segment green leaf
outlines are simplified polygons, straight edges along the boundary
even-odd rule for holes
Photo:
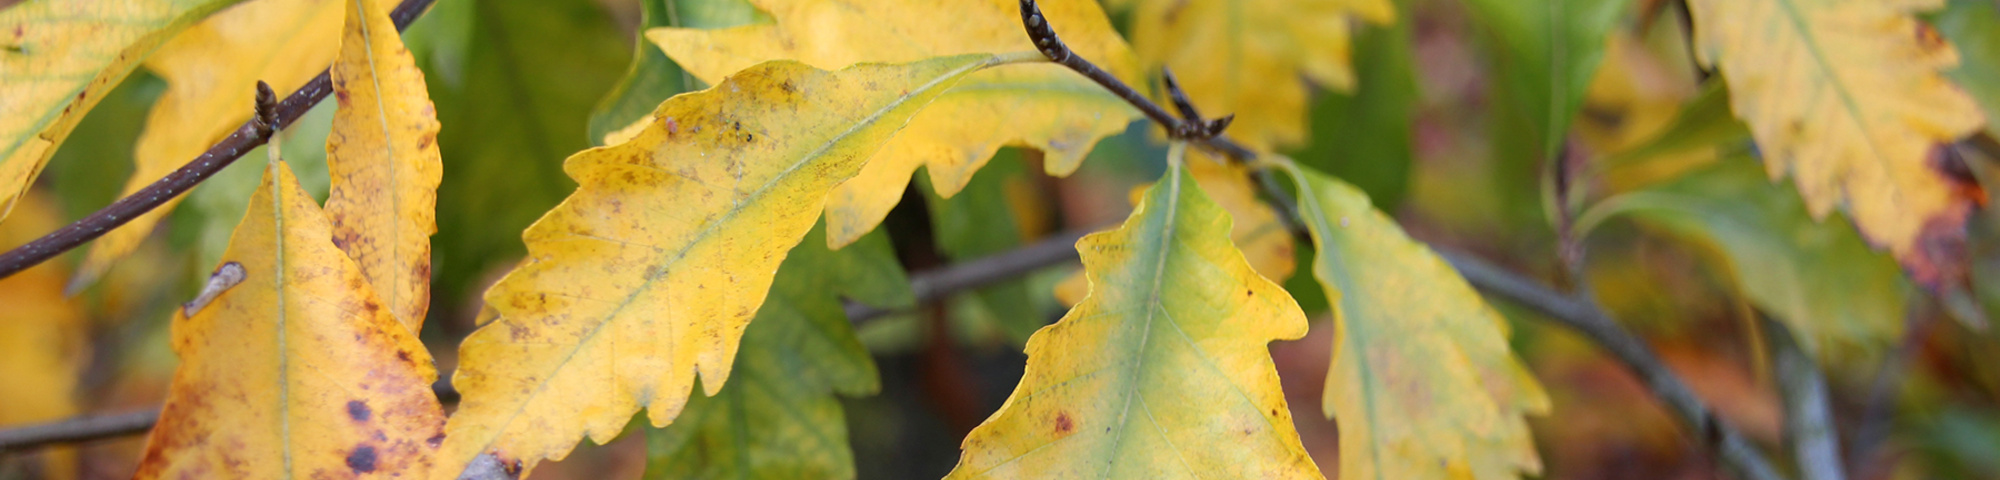
[[[1423,244],[1410,239],[1393,220],[1374,208],[1361,190],[1320,173],[1291,166],[1299,191],[1300,216],[1312,234],[1318,253],[1313,264],[1314,273],[1336,306],[1334,357],[1326,379],[1322,408],[1340,423],[1341,478],[1509,478],[1538,473],[1541,467],[1523,415],[1546,413],[1551,406],[1546,394],[1509,349],[1505,321],[1446,263]]]
[[[1184,169],[1177,166],[1147,192],[1137,208],[1120,228],[1087,236],[1077,243],[1090,283],[1090,294],[1060,321],[1037,332],[1026,346],[1028,361],[1023,378],[1001,408],[965,438],[960,463],[946,478],[1324,478],[1299,441],[1267,344],[1273,340],[1302,338],[1308,328],[1303,314],[1281,288],[1256,273],[1230,240],[1230,215],[1207,197]]]
[[[1310,146],[1292,155],[1303,164],[1346,180],[1364,190],[1386,210],[1393,210],[1408,190],[1413,147],[1411,125],[1420,96],[1414,69],[1411,22],[1405,21],[1381,27],[1365,26],[1355,40],[1354,63],[1359,82],[1353,92],[1326,92],[1312,106]]]
[[[1490,137],[1497,162],[1494,178],[1509,212],[1531,212],[1542,164],[1558,153],[1606,49],[1608,34],[1617,22],[1625,2],[1618,0],[1467,0],[1470,14],[1487,33],[1481,37],[1490,47],[1493,58],[1493,95]]]
[[[692,396],[678,419],[667,427],[650,431],[647,478],[734,479],[843,479],[856,477],[843,410],[834,393],[853,396],[875,394],[881,383],[869,352],[861,345],[842,309],[841,296],[880,307],[896,307],[914,304],[908,284],[884,234],[876,232],[837,252],[826,249],[823,226],[814,228],[783,262],[766,300],[744,335],[730,382],[714,397]]]
[[[627,127],[644,118],[663,100],[677,94],[706,88],[706,84],[684,71],[641,35],[637,35],[631,67],[616,86],[602,98],[590,114],[589,125],[589,138],[594,145],[604,145],[608,134]],[[680,27],[706,29],[724,28],[755,23],[769,23],[770,17],[743,0],[641,0],[641,26],[639,32],[658,27]]]
[[[1902,335],[1904,314],[1910,288],[1894,260],[1870,248],[1847,223],[1834,218],[1816,222],[1808,214],[1800,198],[1785,185],[1769,182],[1757,163],[1739,155],[1675,181],[1611,197],[1579,219],[1580,225],[1596,224],[1613,217],[1629,215],[1635,220],[1714,247],[1719,256],[1715,258],[1751,304],[1777,318],[1796,333],[1804,350],[1821,359],[1851,361],[1870,357]]]
[[[937,246],[950,260],[961,261],[1012,250],[1022,245],[1026,236],[1019,225],[1007,190],[1010,184],[1019,185],[1032,181],[1018,149],[1002,149],[987,165],[975,174],[965,188],[949,199],[941,198],[931,186],[928,174],[919,174],[915,176],[926,196]],[[1047,316],[1055,306],[1047,291],[1031,289],[1029,278],[1023,277],[957,296],[952,303],[954,312],[978,325],[994,327],[1016,345],[1024,344],[1036,330],[1047,324]]]
[[[615,82],[625,66],[630,45],[621,40],[609,16],[592,0],[508,1],[444,0],[438,9],[462,8],[472,21],[470,49],[464,52],[462,85],[444,81],[430,84],[443,126],[438,139],[446,167],[438,195],[438,234],[434,237],[437,295],[440,304],[457,303],[492,266],[508,264],[525,253],[519,233],[577,187],[562,171],[562,161],[571,154],[590,146],[584,128],[591,105]],[[449,68],[434,56],[431,68]]]
[[[1961,61],[1958,68],[1947,73],[1948,77],[1973,97],[1983,109],[1986,119],[1985,132],[2000,138],[2000,6],[1989,0],[1951,0],[1944,11],[1935,15],[1932,20],[1938,29],[1958,50]]]

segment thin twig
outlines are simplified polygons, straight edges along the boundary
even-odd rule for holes
[[[1783,479],[1758,449],[1743,435],[1717,418],[1692,390],[1671,371],[1643,341],[1618,325],[1594,302],[1562,294],[1537,282],[1465,254],[1434,247],[1440,255],[1476,288],[1534,310],[1584,335],[1611,353],[1639,376],[1643,383],[1727,465],[1747,480],[1779,480]]]
[[[261,86],[258,113],[228,136],[182,167],[140,190],[88,216],[29,243],[0,254],[0,278],[5,278],[75,248],[129,222],[186,192],[231,164],[247,152],[267,142],[273,131],[288,126],[332,92],[329,71],[323,71],[273,107],[268,101],[268,86]],[[390,14],[398,30],[404,29],[430,6],[434,0],[404,0]]]
[[[1791,331],[1783,325],[1759,315],[1758,320],[1763,326],[1773,357],[1773,374],[1785,406],[1784,427],[1803,480],[1843,480],[1847,478],[1839,452],[1840,444],[1833,419],[1826,380],[1814,360],[1804,353]]]
[[[1076,261],[1078,257],[1074,244],[1085,232],[1074,231],[1057,234],[1031,245],[1014,250],[955,264],[944,268],[915,273],[910,276],[912,292],[917,304],[934,303],[957,293],[979,288],[1034,272],[1043,268]],[[126,413],[83,416],[52,422],[0,430],[0,452],[13,453],[62,444],[76,443],[145,433],[158,420],[160,408]],[[851,303],[845,308],[851,322],[859,324],[891,314],[897,311]],[[450,375],[442,375],[432,388],[442,403],[456,403],[459,394],[449,382]]]

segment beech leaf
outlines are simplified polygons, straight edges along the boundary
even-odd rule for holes
[[[435,208],[442,167],[436,141],[439,125],[422,75],[390,19],[388,0],[340,0],[346,6],[340,54],[331,71],[338,108],[326,146],[331,185],[325,209],[332,222],[334,242],[355,261],[392,313],[414,332],[419,331],[430,302],[431,261],[429,237],[436,231]]]
[[[1789,173],[1814,218],[1823,218],[1837,206],[1843,206],[1865,237],[1878,247],[1888,248],[1917,282],[1935,288],[1965,281],[1965,222],[1980,193],[1969,177],[1949,172],[1938,158],[1945,145],[1978,129],[1984,121],[1976,103],[1941,74],[1959,62],[1957,52],[1939,34],[1915,18],[1915,13],[1941,7],[1945,0],[1838,1],[1834,0],[1696,0],[1689,2],[1696,31],[1698,59],[1719,69],[1731,92],[1733,111],[1749,126],[1773,179]]]
[[[7,216],[78,122],[143,60],[175,34],[216,11],[242,0],[143,0],[121,1],[75,0],[35,0],[0,9],[0,15],[0,75],[0,143],[0,221]]]
[[[1444,261],[1424,245],[1408,238],[1392,219],[1372,207],[1368,197],[1356,187],[1293,165],[1290,170],[1298,183],[1300,214],[1315,242],[1314,272],[1334,307],[1336,330],[1332,365],[1327,373],[1322,408],[1340,423],[1341,478],[1456,478],[1497,479],[1539,473],[1541,467],[1523,414],[1546,413],[1551,406],[1545,393],[1508,347],[1505,321]]]
[[[1026,372],[1007,402],[964,440],[961,461],[948,478],[1324,478],[1301,445],[1266,344],[1274,340],[1302,338],[1307,329],[1304,315],[1281,287],[1257,275],[1229,241],[1230,219],[1178,166],[1150,189],[1122,227],[1088,236],[1077,242],[1090,283],[1089,296],[1057,323],[1039,330],[1028,342]]]
[[[183,166],[239,127],[253,112],[253,95],[257,81],[266,81],[280,96],[303,86],[334,60],[340,39],[341,5],[347,0],[257,0],[224,10],[179,33],[144,63],[169,86],[147,114],[146,123],[132,152],[134,168],[120,195],[129,196]],[[72,292],[87,287],[142,243],[185,197],[177,197],[94,240],[69,288]]]
[[[186,309],[175,309],[172,339],[180,359],[162,416],[150,436],[137,479],[224,476],[247,478],[285,478],[420,477],[427,473],[442,435],[443,412],[430,387],[437,377],[429,355],[414,333],[403,326],[371,291],[356,264],[332,244],[328,220],[283,162],[272,162],[215,274],[240,279],[233,285],[210,283],[223,290],[189,316]]]
[[[673,97],[654,110],[654,121],[627,143],[582,151],[565,162],[565,170],[581,184],[578,190],[524,233],[529,258],[485,294],[497,316],[462,342],[456,384],[464,397],[450,422],[440,478],[450,478],[481,453],[530,469],[543,458],[561,459],[583,435],[603,444],[618,434],[633,412],[645,406],[654,426],[665,426],[679,414],[698,373],[707,394],[716,394],[728,376],[742,332],[765,297],[780,262],[813,224],[829,189],[854,175],[875,151],[925,105],[970,73],[995,64],[1040,58],[1018,54],[953,56],[900,65],[865,64],[830,73],[791,61],[770,62],[739,72],[708,90]]]
[[[874,229],[899,201],[912,173],[926,166],[936,193],[948,198],[961,190],[998,149],[1009,144],[1044,150],[1046,172],[1061,177],[1073,172],[1097,140],[1121,132],[1139,113],[1121,100],[1085,78],[1056,64],[1036,64],[984,71],[971,76],[924,111],[876,155],[855,179],[835,189],[827,205],[829,242],[837,248]],[[716,30],[652,29],[647,35],[673,59],[703,80],[712,82],[739,69],[767,60],[794,59],[826,70],[860,62],[904,62],[941,55],[1035,51],[1021,24],[1019,0],[973,0],[950,2],[923,0],[883,0],[859,2],[832,0],[755,0],[750,3],[774,16],[776,23]],[[1048,23],[1061,26],[1063,39],[1074,51],[1128,82],[1141,85],[1137,62],[1097,5],[1092,0],[1052,0],[1040,4]]]
[[[785,258],[767,299],[744,334],[731,381],[714,397],[692,396],[676,422],[649,435],[649,478],[688,478],[851,479],[856,475],[845,419],[835,392],[851,396],[873,394],[881,385],[871,354],[860,342],[843,312],[841,297],[850,297],[879,307],[908,306],[913,300],[908,284],[885,234],[872,234],[837,252],[826,249],[823,228],[816,228]]]

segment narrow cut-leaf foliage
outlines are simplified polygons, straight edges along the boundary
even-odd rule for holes
[[[544,458],[562,458],[583,435],[601,443],[611,440],[637,409],[646,407],[655,426],[665,426],[680,413],[698,373],[709,396],[724,387],[744,329],[765,298],[780,262],[810,229],[831,188],[853,176],[870,155],[927,104],[972,71],[1023,56],[961,55],[898,65],[864,64],[829,73],[792,61],[771,62],[739,72],[705,91],[673,97],[654,110],[654,121],[627,143],[587,150],[567,159],[565,168],[581,187],[523,234],[530,257],[487,292],[485,299],[498,315],[462,342],[456,382],[464,397],[451,421],[440,478],[450,478],[477,455],[486,454],[529,468]]]
[[[1098,139],[1121,132],[1138,114],[1134,109],[1082,76],[1051,63],[995,69],[973,75],[938,100],[877,154],[855,179],[837,188],[826,206],[830,245],[843,246],[876,227],[899,201],[912,173],[925,166],[936,191],[946,198],[958,193],[1001,146],[1020,145],[1046,152],[1045,170],[1059,177],[1073,172]],[[701,79],[712,82],[751,64],[776,59],[793,59],[827,70],[859,62],[906,62],[939,55],[1035,51],[1021,24],[1019,0],[972,0],[949,2],[922,0],[890,0],[859,2],[835,0],[754,0],[750,3],[772,15],[776,23],[715,30],[653,29],[647,35],[681,65]],[[1092,0],[1053,0],[1040,3],[1047,22],[1060,27],[1064,41],[1075,51],[1128,82],[1141,85],[1137,62],[1097,5]]]
[[[1317,467],[1301,446],[1267,346],[1270,341],[1302,338],[1307,328],[1303,313],[1281,287],[1257,275],[1229,241],[1230,218],[1177,166],[1146,193],[1138,208],[1119,229],[1089,235],[1077,243],[1090,279],[1090,294],[1060,321],[1037,332],[1027,344],[1027,372],[1005,404],[964,440],[961,461],[948,478],[1323,478]]]
[[[334,242],[354,260],[393,314],[413,331],[419,331],[430,303],[431,257],[430,236],[437,229],[434,214],[442,166],[436,140],[439,126],[423,77],[389,18],[390,0],[341,0],[345,14],[340,56],[331,69],[337,108],[326,146],[331,185],[325,211],[331,217]]]
[[[151,434],[137,478],[419,478],[428,472],[442,434],[443,412],[430,387],[437,377],[426,349],[374,294],[355,263],[332,244],[329,224],[319,207],[300,187],[285,162],[272,162],[222,260],[199,297],[175,309],[172,339],[180,359],[161,419]]]
[[[1538,473],[1541,467],[1523,415],[1545,413],[1550,407],[1548,398],[1508,347],[1505,321],[1448,264],[1422,244],[1408,238],[1392,219],[1375,209],[1359,188],[1295,166],[1291,171],[1298,183],[1300,215],[1313,237],[1317,253],[1312,267],[1335,311],[1335,342],[1322,403],[1324,412],[1339,422],[1342,479],[1460,478],[1503,479]]]

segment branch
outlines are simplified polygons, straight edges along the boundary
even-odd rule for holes
[[[1839,452],[1839,441],[1830,405],[1827,383],[1815,362],[1802,351],[1793,333],[1785,326],[1760,315],[1758,320],[1764,323],[1768,342],[1774,355],[1774,375],[1785,405],[1785,429],[1803,480],[1846,480],[1846,476]]]
[[[1025,275],[1046,267],[1076,261],[1078,254],[1073,245],[1085,232],[1073,231],[1057,234],[1031,245],[1014,250],[911,275],[910,280],[916,303],[925,304],[942,300],[952,295]],[[63,420],[0,430],[0,452],[20,452],[54,445],[83,442],[146,433],[159,418],[160,408],[125,413],[81,416]],[[896,312],[850,302],[845,308],[849,319],[857,325]],[[442,375],[432,389],[443,403],[456,403],[458,394],[449,382],[449,375]]]
[[[1634,371],[1670,409],[1689,425],[1722,460],[1750,480],[1781,480],[1781,476],[1745,437],[1719,420],[1683,382],[1671,372],[1641,340],[1612,321],[1594,302],[1565,295],[1531,280],[1463,254],[1438,250],[1471,284],[1487,293],[1504,297],[1538,311],[1596,341]],[[1258,154],[1220,135],[1219,127],[1209,131],[1167,73],[1171,97],[1189,118],[1177,118],[1074,53],[1062,43],[1040,13],[1035,0],[1021,0],[1022,19],[1030,38],[1050,59],[1083,74],[1131,103],[1177,138],[1208,147],[1240,163],[1256,159]],[[1283,189],[1270,178],[1253,169],[1253,179],[1260,187],[1261,197],[1287,216],[1297,235],[1299,222]]]
[[[1743,477],[1750,480],[1778,480],[1783,479],[1748,439],[1715,416],[1691,389],[1674,374],[1643,341],[1618,325],[1592,301],[1564,295],[1537,282],[1465,254],[1434,247],[1435,251],[1463,275],[1468,282],[1486,293],[1504,298],[1535,311],[1582,334],[1611,353],[1635,373],[1671,411],[1693,430],[1711,451]]]
[[[125,224],[188,191],[226,167],[251,150],[266,143],[274,132],[288,126],[332,92],[329,70],[322,72],[274,106],[270,103],[271,91],[260,83],[257,114],[228,136],[176,171],[90,215],[56,231],[0,255],[0,278],[5,278],[79,246]],[[405,28],[428,8],[435,0],[404,0],[389,14],[399,31]]]

